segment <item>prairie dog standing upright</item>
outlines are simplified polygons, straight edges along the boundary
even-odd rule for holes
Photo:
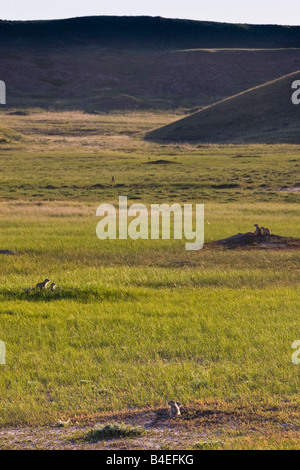
[[[254,233],[254,236],[260,236],[262,235],[262,231],[258,225],[256,224],[254,224],[254,227],[256,227],[256,229]]]

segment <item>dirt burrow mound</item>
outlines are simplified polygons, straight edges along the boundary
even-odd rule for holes
[[[230,237],[212,242],[208,245],[213,246],[221,246],[229,248],[236,248],[241,247],[245,248],[249,247],[267,249],[267,248],[282,249],[300,249],[300,240],[290,237],[285,237],[278,235],[273,234],[271,235],[264,235],[256,236],[251,232],[246,233],[239,233]]]

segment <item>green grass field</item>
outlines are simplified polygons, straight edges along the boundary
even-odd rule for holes
[[[128,195],[129,199],[147,204],[160,202],[205,203],[205,242],[253,229],[254,223],[270,227],[275,234],[300,237],[299,193],[277,191],[281,188],[299,186],[299,148],[294,146],[159,146],[142,140],[142,133],[181,116],[158,114],[138,114],[94,116],[77,113],[41,113],[37,110],[26,116],[2,114],[0,123],[24,135],[22,141],[2,143],[0,147],[1,173],[0,198],[0,248],[21,251],[21,256],[0,256],[0,339],[6,343],[7,364],[0,367],[0,427],[51,425],[61,418],[83,420],[101,413],[164,407],[169,399],[177,399],[190,409],[211,405],[225,411],[243,408],[249,417],[255,412],[272,414],[276,423],[300,424],[298,390],[300,367],[292,363],[292,342],[300,338],[300,316],[299,250],[225,250],[206,247],[198,252],[185,252],[184,241],[100,241],[96,236],[96,207],[103,202],[117,202],[118,195]],[[297,447],[296,435],[288,442],[271,427],[261,439],[225,434],[223,447]],[[59,286],[55,292],[24,292],[46,277]],[[173,265],[179,261],[190,261],[188,266]],[[173,163],[155,163],[158,159]]]

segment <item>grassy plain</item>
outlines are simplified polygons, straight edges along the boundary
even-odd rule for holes
[[[188,411],[185,418],[194,426],[198,418],[203,420],[208,409],[233,418],[232,422],[213,446],[222,448],[281,447],[296,447],[300,422],[298,390],[300,368],[291,363],[292,341],[299,339],[300,321],[299,250],[226,250],[206,248],[198,252],[185,252],[184,241],[99,241],[96,236],[96,206],[103,202],[117,202],[118,195],[126,195],[134,202],[140,200],[147,204],[159,202],[206,202],[205,235],[206,242],[252,229],[254,223],[270,227],[277,234],[300,237],[299,193],[278,191],[283,188],[299,186],[299,148],[294,146],[221,146],[157,145],[141,140],[143,132],[176,119],[176,115],[140,113],[96,116],[79,113],[47,113],[36,110],[25,116],[1,113],[1,123],[24,136],[21,141],[2,143],[0,148],[1,172],[0,199],[0,249],[11,249],[24,253],[19,256],[0,256],[0,339],[6,342],[7,364],[0,367],[0,427],[51,425],[61,418],[85,423],[104,413],[164,408],[169,399],[178,399]],[[59,286],[55,293],[23,292],[47,276]],[[260,438],[246,426],[254,416],[260,416]],[[244,426],[231,424],[242,414]],[[186,266],[171,264],[179,261],[190,261]]]

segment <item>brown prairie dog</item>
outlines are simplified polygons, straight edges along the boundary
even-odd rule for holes
[[[48,282],[49,284],[49,279],[46,279],[42,282],[37,284],[35,288],[36,289],[41,289],[39,290],[46,289]]]

